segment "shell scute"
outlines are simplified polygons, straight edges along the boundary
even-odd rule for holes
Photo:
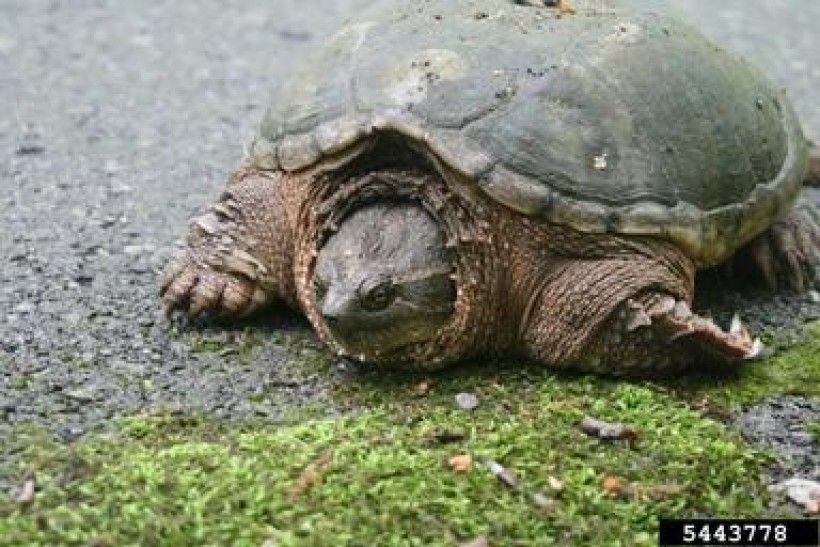
[[[807,162],[807,144],[787,99],[751,65],[724,51],[687,26],[653,14],[629,11],[613,1],[605,11],[593,0],[576,0],[576,14],[556,19],[551,10],[520,6],[508,0],[488,0],[480,20],[469,0],[431,0],[421,5],[385,5],[362,16],[368,21],[344,28],[298,68],[273,101],[251,148],[251,161],[261,169],[302,170],[385,131],[405,137],[410,145],[432,156],[436,165],[472,180],[488,197],[523,214],[534,215],[584,231],[655,235],[676,241],[700,266],[717,263],[788,210],[799,190]]]

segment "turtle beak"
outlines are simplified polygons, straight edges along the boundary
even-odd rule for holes
[[[336,326],[341,318],[345,316],[349,310],[350,306],[349,299],[338,291],[331,289],[326,294],[321,306],[321,315],[326,324],[332,328]]]

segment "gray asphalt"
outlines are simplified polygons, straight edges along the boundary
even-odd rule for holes
[[[272,2],[70,2],[0,2],[0,169],[3,266],[0,275],[0,418],[11,424],[35,420],[70,438],[83,432],[87,426],[116,414],[164,409],[200,409],[216,415],[235,416],[272,412],[273,405],[253,401],[266,386],[283,384],[275,405],[303,404],[314,399],[313,382],[303,374],[297,384],[288,379],[290,362],[301,358],[300,352],[274,343],[259,349],[252,360],[191,351],[188,337],[178,341],[157,318],[157,275],[184,233],[187,219],[217,194],[228,171],[235,167],[271,90],[306,46],[357,12],[362,2],[351,1],[324,6],[320,19],[297,8],[299,0]],[[294,323],[292,317],[274,321]]]
[[[372,2],[364,0],[304,3],[297,0],[259,1],[91,1],[0,0],[0,257],[0,429],[33,420],[70,440],[115,415],[162,410],[201,411],[217,417],[274,416],[306,404],[334,407],[324,388],[332,378],[305,370],[304,361],[328,359],[294,315],[274,315],[252,325],[178,333],[157,317],[157,275],[185,231],[186,221],[217,195],[228,172],[236,166],[269,95],[301,52]],[[810,0],[693,2],[650,1],[664,11],[673,8],[722,43],[759,62],[791,95],[811,137],[820,141],[820,68],[818,64],[820,3]],[[794,316],[791,300],[772,300],[751,306],[761,318],[768,317],[767,304]],[[217,352],[196,350],[205,346],[225,348]],[[734,307],[740,297],[726,296]]]

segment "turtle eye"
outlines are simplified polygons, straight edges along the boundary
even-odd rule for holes
[[[362,307],[369,311],[379,311],[384,309],[391,304],[395,296],[395,287],[391,281],[385,281],[380,283],[368,291],[361,300]]]

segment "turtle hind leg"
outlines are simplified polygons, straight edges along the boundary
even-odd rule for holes
[[[726,331],[712,320],[695,314],[687,302],[662,293],[646,292],[622,303],[597,332],[579,361],[581,367],[599,372],[640,376],[659,376],[694,368],[731,371],[741,362],[761,356],[765,350],[759,339],[753,338],[737,316]]]
[[[523,320],[522,344],[525,356],[552,366],[611,374],[641,376],[661,376],[689,368],[717,366],[718,370],[733,369],[735,364],[757,355],[762,349],[738,320],[726,331],[713,322],[692,312],[690,305],[693,293],[694,264],[685,254],[669,243],[648,238],[634,238],[586,235],[574,243],[579,256],[558,258],[528,265],[534,271],[518,275],[518,279],[542,279],[545,283],[535,291]]]
[[[292,253],[288,244],[292,239],[289,234],[283,200],[280,175],[263,175],[250,171],[239,171],[233,175],[221,197],[207,212],[191,221],[185,248],[172,259],[161,279],[160,295],[167,314],[179,309],[193,319],[203,315],[218,316],[246,316],[264,307],[277,297],[289,300],[287,277]]]
[[[820,189],[806,188],[787,218],[777,222],[745,246],[732,260],[731,270],[737,275],[752,266],[754,271],[770,290],[781,288],[800,292],[820,286]]]

